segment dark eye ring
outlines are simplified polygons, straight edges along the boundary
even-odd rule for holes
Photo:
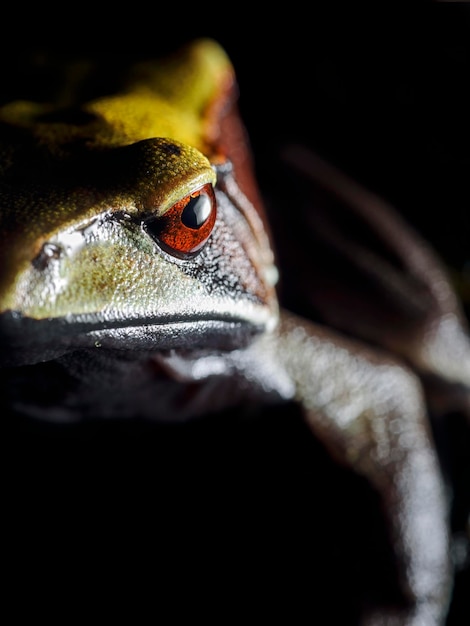
[[[145,220],[144,225],[145,229],[163,250],[180,259],[188,259],[193,257],[201,251],[212,233],[216,218],[216,200],[212,185],[209,183],[192,192],[177,202],[161,216],[153,216]]]

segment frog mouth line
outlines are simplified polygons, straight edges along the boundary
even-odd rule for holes
[[[269,329],[271,324],[261,314],[257,320],[235,316],[227,316],[204,314],[196,318],[179,315],[154,318],[111,320],[102,321],[83,316],[73,319],[69,316],[61,318],[40,320],[23,317],[14,312],[6,312],[0,316],[0,330],[2,345],[0,360],[2,365],[12,366],[35,363],[56,358],[68,352],[83,349],[98,349],[114,351],[143,352],[149,353],[172,350],[216,349],[221,350],[231,350],[245,346],[255,336]]]

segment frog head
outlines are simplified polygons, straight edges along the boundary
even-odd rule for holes
[[[0,283],[0,307],[3,334],[8,343],[8,361],[23,363],[53,358],[69,350],[90,346],[130,350],[238,346],[257,333],[273,327],[277,318],[273,256],[258,202],[253,202],[253,184],[247,184],[246,151],[233,105],[234,73],[223,51],[211,41],[201,41],[167,61],[153,65],[145,63],[131,69],[117,94],[101,96],[80,104],[13,102],[0,111],[3,160],[0,204],[2,273]]]

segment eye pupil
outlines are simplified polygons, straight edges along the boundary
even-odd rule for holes
[[[206,222],[210,215],[212,210],[212,206],[211,201],[208,196],[204,194],[199,195],[191,198],[185,207],[181,215],[181,221],[187,228],[198,229]]]

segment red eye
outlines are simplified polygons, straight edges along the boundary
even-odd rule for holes
[[[179,258],[186,259],[195,256],[204,246],[212,232],[216,217],[216,204],[215,195],[211,184],[207,184],[186,196],[175,204],[163,215],[159,217],[154,216],[145,221],[145,229],[157,242],[163,250]]]

